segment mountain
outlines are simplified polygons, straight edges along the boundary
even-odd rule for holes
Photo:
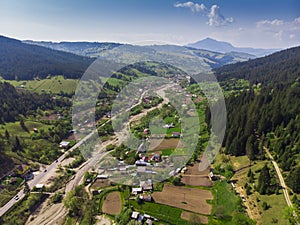
[[[269,149],[275,159],[279,164],[282,170],[286,172],[286,181],[289,186],[295,193],[300,193],[300,167],[299,163],[300,151],[300,80],[299,76],[300,72],[299,64],[300,58],[300,47],[296,47],[278,52],[265,57],[225,66],[214,70],[217,77],[221,84],[225,86],[229,84],[234,86],[237,82],[237,80],[242,79],[250,81],[250,87],[242,90],[237,94],[233,94],[226,98],[227,121],[226,128],[226,134],[223,143],[226,154],[238,156],[247,155],[251,161],[265,159],[265,148]],[[269,195],[276,191],[276,185],[270,185]]]
[[[300,47],[296,47],[274,53],[270,55],[260,58],[255,59],[245,62],[241,62],[234,64],[225,66],[214,70],[218,79],[218,80],[222,81],[234,78],[237,79],[244,79],[249,80],[252,84],[261,83],[264,85],[274,85],[280,83],[292,83],[299,77],[300,71],[299,65],[300,59]]]
[[[218,41],[214,39],[208,38],[207,38],[200,41],[186,45],[189,47],[197,48],[198,49],[202,49],[219,52],[223,53],[236,52],[241,52],[246,53],[260,57],[273,53],[279,50],[280,49],[264,49],[246,48],[234,47],[233,45],[227,42]]]
[[[251,58],[255,58],[255,56],[250,54],[236,52],[224,53],[214,52],[206,50],[201,50],[184,46],[168,45],[156,45],[142,46],[126,44],[112,43],[86,42],[46,42],[24,41],[24,43],[46,47],[51,49],[60,50],[80,55],[94,58],[97,57],[114,60],[124,63],[129,63],[133,61],[153,61],[168,62],[175,66],[178,65],[182,65],[181,69],[184,69],[188,72],[197,73],[210,70],[212,68],[216,68],[228,64],[247,60]]]
[[[83,56],[92,57],[97,57],[100,52],[113,49],[113,48],[121,46],[122,44],[117,43],[105,42],[101,43],[97,42],[47,42],[45,41],[37,42],[30,40],[24,40],[23,43],[41,46],[56,50],[67,52]]]
[[[63,75],[69,78],[80,78],[87,68],[94,60],[90,58],[80,56],[73,54],[55,50],[39,46],[26,44],[18,40],[1,36],[0,37],[0,75],[5,79],[11,80],[16,79],[28,80],[36,77],[43,78],[47,77],[49,75]]]

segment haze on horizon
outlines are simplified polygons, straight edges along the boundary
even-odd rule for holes
[[[229,42],[237,47],[276,48],[285,48],[300,45],[300,2],[296,0],[277,1],[269,0],[244,0],[242,4],[236,0],[226,1],[222,0],[180,1],[174,0],[154,1],[126,0],[128,1],[104,0],[99,1],[93,0],[80,0],[71,2],[66,0],[39,1],[35,0],[29,0],[25,2],[20,0],[0,0],[0,30],[2,35],[23,40],[50,41],[102,41],[139,44],[148,43],[163,43],[183,45],[209,37],[219,40]]]

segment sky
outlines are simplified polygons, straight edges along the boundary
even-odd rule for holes
[[[294,0],[199,0],[195,1],[179,0],[72,0],[0,0],[0,35],[23,40],[50,41],[87,41],[132,43],[136,44],[159,43],[183,45],[195,42],[208,37],[223,41],[229,42],[235,46],[240,47],[273,48],[286,48],[300,45],[300,0]]]

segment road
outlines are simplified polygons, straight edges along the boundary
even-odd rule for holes
[[[65,158],[69,152],[73,151],[74,150],[84,143],[87,140],[96,132],[94,131],[93,131],[82,139],[66,152],[55,161],[46,168],[46,172],[42,172],[34,177],[33,179],[28,182],[28,184],[30,188],[31,189],[42,180],[45,176],[49,176],[49,174],[54,174],[58,166]],[[25,196],[24,189],[23,189],[17,193],[19,199],[17,200],[13,198],[0,209],[0,217],[4,215],[15,203],[21,200]]]
[[[288,206],[291,207],[292,207],[292,203],[290,199],[287,187],[281,172],[279,167],[277,163],[274,159],[272,155],[270,154],[269,149],[268,150],[265,146],[264,149],[266,152],[268,156],[271,160],[275,169],[280,182],[280,184],[282,188],[284,195],[285,198]],[[297,217],[297,216],[294,212],[294,216]],[[298,221],[297,224],[299,225]]]
[[[34,177],[32,180],[28,182],[28,184],[30,188],[31,189],[42,181],[45,177],[50,175],[51,174],[55,174],[55,172],[59,164],[66,158],[67,154],[80,146],[86,141],[94,135],[96,131],[96,129],[90,133],[82,139],[51,164],[42,172]],[[78,185],[87,169],[91,167],[91,165],[95,164],[97,159],[98,160],[104,156],[109,153],[104,153],[106,154],[102,156],[103,152],[101,153],[102,152],[96,154],[100,154],[86,162],[87,167],[84,167],[84,169],[80,169],[75,176],[74,181],[73,181],[66,187],[67,191],[69,191],[75,187],[77,185]],[[0,209],[0,217],[4,215],[15,203],[21,200],[25,197],[24,189],[23,189],[17,193],[18,197],[18,199],[13,198]],[[144,91],[141,95],[137,103],[133,105],[128,109],[126,111],[130,110],[141,103],[146,91]],[[160,95],[164,95],[163,90],[161,90],[156,92],[160,94]],[[102,126],[114,118],[114,117],[109,120],[105,122]],[[170,88],[170,86],[167,86],[162,89],[165,89]]]

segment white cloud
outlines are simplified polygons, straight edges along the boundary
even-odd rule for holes
[[[290,21],[286,21],[278,19],[270,20],[264,20],[256,22],[256,27],[259,31],[273,35],[273,37],[280,41],[283,41],[292,39],[296,41],[300,41],[300,17],[299,17]]]
[[[206,9],[208,8],[203,4],[200,4],[189,1],[189,2],[182,3],[178,3],[174,4],[174,7],[179,8],[188,8],[193,12],[197,12],[206,15],[208,18],[208,22],[206,23],[210,26],[214,26],[217,27],[226,25],[231,23],[235,20],[232,17],[228,18],[226,18],[222,15],[220,11],[220,7],[217,5],[212,5],[210,9]]]
[[[206,10],[206,8],[204,4],[200,4],[191,2],[189,1],[190,2],[181,3],[177,3],[173,6],[177,8],[183,7],[181,8],[190,8],[192,12],[205,12]]]
[[[220,13],[220,9],[219,6],[215,5],[214,4],[211,8],[210,13],[208,15],[209,19],[208,24],[210,26],[223,26],[231,23],[235,20],[231,17],[230,18],[226,18]]]

